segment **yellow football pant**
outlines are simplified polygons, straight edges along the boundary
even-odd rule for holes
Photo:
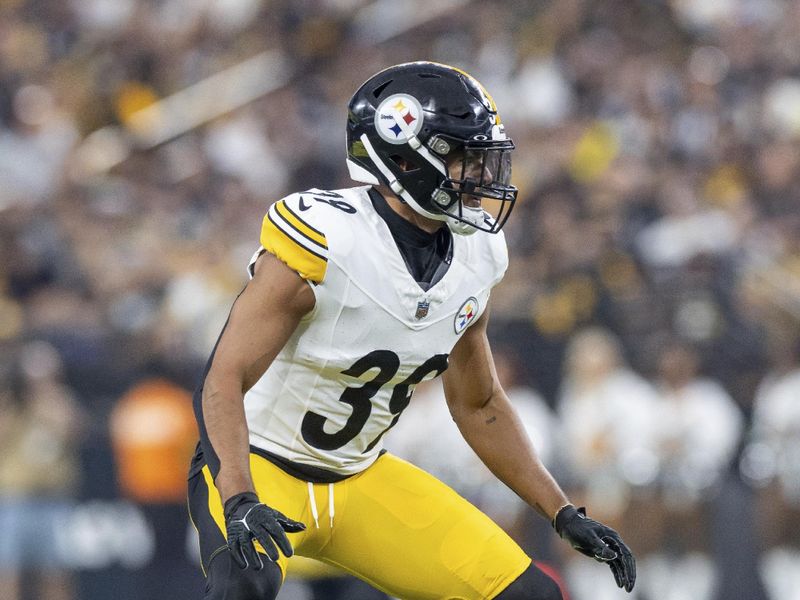
[[[312,485],[291,476],[259,455],[250,454],[251,471],[259,498],[266,504],[305,524],[306,531],[287,535],[297,554],[331,564],[357,576],[390,595],[404,599],[489,599],[496,596],[528,567],[531,560],[505,532],[485,515],[447,486],[426,472],[390,454],[384,454],[365,471],[338,483]],[[191,514],[203,537],[205,533],[199,523],[213,521],[219,530],[213,532],[214,539],[224,539],[225,528],[221,502],[207,466],[202,470],[207,490],[208,515]],[[285,576],[288,560],[281,554],[279,564]]]

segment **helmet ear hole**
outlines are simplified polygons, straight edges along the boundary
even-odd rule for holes
[[[402,172],[407,173],[419,170],[420,167],[415,163],[402,156],[396,154],[389,157],[389,158]]]

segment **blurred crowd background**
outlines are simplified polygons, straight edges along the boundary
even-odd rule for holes
[[[345,103],[361,81],[390,64],[428,58],[468,69],[490,90],[517,145],[513,173],[521,198],[506,229],[512,264],[493,296],[491,335],[501,375],[547,463],[575,500],[620,530],[640,559],[637,600],[797,600],[800,596],[800,26],[800,3],[795,0],[505,0],[440,0],[0,0],[0,598],[5,600],[188,599],[203,595],[194,534],[185,512],[185,476],[196,433],[189,399],[258,242],[260,221],[270,203],[295,190],[350,187],[344,166]],[[435,384],[420,389],[387,445],[438,475],[492,515],[540,562],[560,577],[572,600],[622,599],[606,567],[577,556],[480,466],[456,433]],[[281,598],[370,598],[376,595],[337,573],[299,562]]]

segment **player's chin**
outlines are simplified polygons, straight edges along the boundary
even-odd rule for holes
[[[482,204],[482,199],[473,195],[462,195],[461,200],[463,206],[474,209],[477,208],[481,208]]]

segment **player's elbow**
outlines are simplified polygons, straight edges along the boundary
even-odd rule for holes
[[[473,395],[468,398],[463,398],[458,402],[448,402],[450,413],[454,421],[462,432],[474,429],[479,423],[483,423],[488,418],[487,415],[491,410],[495,402],[494,394],[484,395]]]
[[[203,401],[205,402],[215,398],[226,397],[238,397],[244,394],[246,390],[246,384],[244,376],[242,372],[229,366],[213,363],[206,376],[203,383]]]

